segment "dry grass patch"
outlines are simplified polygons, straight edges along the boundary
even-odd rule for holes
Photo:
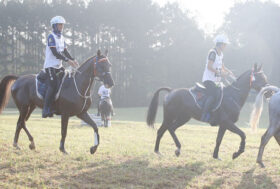
[[[255,162],[261,137],[265,130],[261,129],[255,135],[248,129],[243,129],[247,135],[246,151],[236,160],[231,160],[232,153],[238,149],[240,140],[237,136],[227,132],[221,145],[220,156],[224,161],[217,161],[211,158],[217,133],[217,128],[191,125],[180,128],[176,132],[182,145],[181,157],[175,157],[175,145],[168,132],[162,138],[160,149],[163,156],[159,156],[153,153],[156,134],[156,130],[149,128],[142,122],[135,122],[113,121],[111,128],[99,128],[101,142],[96,154],[92,156],[88,151],[93,142],[93,130],[89,127],[81,127],[78,119],[70,119],[65,146],[70,155],[63,155],[58,150],[60,138],[60,121],[59,117],[44,120],[35,115],[26,123],[35,140],[36,150],[31,152],[28,147],[29,143],[26,134],[22,131],[19,140],[19,145],[22,149],[17,151],[12,146],[17,116],[11,115],[1,115],[0,120],[0,188],[11,188],[241,188],[280,188],[280,148],[273,138],[267,146],[264,156],[265,169],[261,169]]]

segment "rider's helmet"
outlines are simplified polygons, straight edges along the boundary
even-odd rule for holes
[[[214,40],[215,45],[218,46],[221,44],[229,44],[230,43],[227,36],[226,35],[220,34],[221,35],[217,35]]]
[[[52,18],[50,22],[53,29],[53,31],[56,35],[60,36],[61,35],[61,31],[58,30],[57,25],[58,24],[64,24],[66,23],[65,19],[61,16],[56,16]]]

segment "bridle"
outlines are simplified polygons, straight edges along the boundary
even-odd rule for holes
[[[79,96],[83,98],[84,100],[85,98],[84,102],[81,112],[84,110],[86,103],[89,98],[91,99],[93,95],[93,91],[92,93],[91,90],[89,95],[85,95],[88,93],[88,89],[89,90],[93,80],[92,78],[94,78],[94,80],[101,81],[97,74],[97,67],[96,69],[97,64],[108,60],[107,59],[106,57],[99,60],[98,61],[98,57],[95,58],[96,60],[94,64],[93,77],[90,77],[89,84],[87,87],[86,91],[85,91],[84,95],[81,94],[77,86],[76,79],[76,73],[82,74],[81,73],[78,69],[75,69],[75,71],[73,75],[73,79],[76,90]],[[103,76],[108,73],[111,73],[109,72],[103,72],[102,74]],[[98,76],[99,80],[95,78],[97,78]]]
[[[252,70],[250,76],[250,88],[251,88],[254,81],[255,81],[255,77],[254,70]]]

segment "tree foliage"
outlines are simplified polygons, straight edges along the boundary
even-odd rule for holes
[[[153,93],[158,87],[167,86],[174,88],[192,86],[194,82],[200,81],[206,61],[207,51],[213,46],[211,37],[205,38],[203,31],[199,30],[196,23],[183,12],[176,3],[170,4],[160,7],[151,0],[87,0],[60,0],[56,1],[42,0],[0,0],[0,76],[10,73],[21,75],[29,73],[37,73],[43,66],[47,34],[51,31],[50,20],[55,15],[65,16],[67,22],[64,31],[68,48],[73,56],[81,63],[89,57],[95,54],[98,49],[104,50],[109,48],[109,57],[113,65],[112,71],[116,84],[113,90],[113,101],[116,106],[138,106],[147,105]],[[247,69],[255,62],[263,63],[265,70],[272,74],[270,79],[279,84],[280,78],[277,72],[280,66],[278,62],[279,58],[278,47],[280,41],[278,24],[280,16],[279,6],[270,2],[264,3],[256,1],[252,1],[244,3],[236,4],[227,16],[224,25],[219,30],[228,34],[232,42],[225,54],[225,63],[238,74]]]

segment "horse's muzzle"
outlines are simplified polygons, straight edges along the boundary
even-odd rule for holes
[[[106,75],[104,77],[104,84],[106,88],[110,88],[114,86],[114,80],[112,78],[111,73],[106,73]]]

